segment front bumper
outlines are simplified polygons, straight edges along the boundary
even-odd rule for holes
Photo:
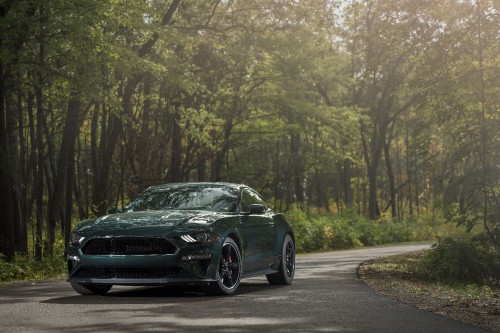
[[[191,284],[204,284],[215,281],[218,257],[213,254],[221,252],[217,250],[218,243],[210,245],[194,245],[180,246],[176,254],[160,255],[88,255],[83,253],[80,246],[70,246],[68,250],[67,262],[68,272],[68,282],[87,284],[137,285]]]

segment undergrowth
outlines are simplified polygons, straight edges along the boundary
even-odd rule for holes
[[[421,274],[425,275],[429,280],[474,283],[481,285],[487,285],[500,287],[500,249],[494,246],[486,233],[479,233],[474,235],[466,234],[456,238],[449,237],[441,238],[429,253],[423,258],[420,269]]]
[[[374,221],[355,214],[338,214],[314,212],[309,214],[301,210],[295,209],[286,214],[295,231],[297,252],[307,252],[322,251],[388,244],[395,243],[421,241],[435,241],[440,235],[454,233],[457,227],[445,224],[442,220],[438,221],[424,215],[419,217],[397,222],[387,219],[382,219]]]
[[[63,256],[46,257],[39,261],[38,261],[33,258],[25,256],[17,256],[13,262],[7,262],[1,259],[0,260],[0,284],[12,282],[16,282],[34,280],[42,280],[50,278],[61,277],[65,276],[65,261]]]
[[[41,260],[35,260],[34,255],[17,255],[13,261],[8,262],[3,259],[0,253],[0,285],[6,283],[26,281],[41,280],[52,278],[61,278],[65,276],[66,272],[66,264],[64,252],[64,242],[59,238],[54,245],[54,256],[43,256]]]

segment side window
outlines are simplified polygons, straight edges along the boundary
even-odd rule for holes
[[[256,193],[252,191],[245,189],[242,192],[241,202],[242,204],[242,212],[248,212],[250,209],[250,205],[255,204],[261,204],[267,207],[267,203]]]

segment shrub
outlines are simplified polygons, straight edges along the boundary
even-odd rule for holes
[[[0,258],[0,283],[5,282],[10,282],[26,280],[37,280],[55,277],[61,277],[65,275],[65,262],[62,256],[47,257],[42,259],[41,261],[37,261],[32,258],[17,256],[14,262],[7,262]]]
[[[298,209],[289,212],[287,216],[295,231],[297,243],[297,251],[302,252],[323,251],[335,249],[341,249],[366,246],[370,246],[408,241],[427,240],[431,237],[432,232],[432,228],[424,223],[408,222],[403,222],[399,223],[385,220],[377,221],[373,221],[355,214],[347,214],[343,215],[327,213],[307,213]]]
[[[458,238],[453,238],[449,237],[441,238],[431,251],[427,254],[422,263],[423,272],[433,279],[438,280],[469,282],[474,282],[481,284],[496,286],[500,286],[500,251],[491,242],[487,234],[483,233],[473,235],[466,234]]]
[[[23,277],[25,273],[25,271],[20,267],[15,264],[6,262],[4,260],[0,259],[0,281],[9,281],[19,279]]]

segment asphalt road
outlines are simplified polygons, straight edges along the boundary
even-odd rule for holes
[[[115,287],[105,296],[78,296],[65,281],[50,281],[33,284],[0,287],[0,332],[201,332],[428,332],[488,332],[477,328],[402,304],[377,293],[356,277],[356,269],[361,262],[377,257],[410,251],[425,247],[424,245],[396,246],[342,251],[298,256],[296,275],[293,286],[270,286],[264,278],[245,279],[235,297],[209,297],[195,289],[180,290],[172,287]]]

